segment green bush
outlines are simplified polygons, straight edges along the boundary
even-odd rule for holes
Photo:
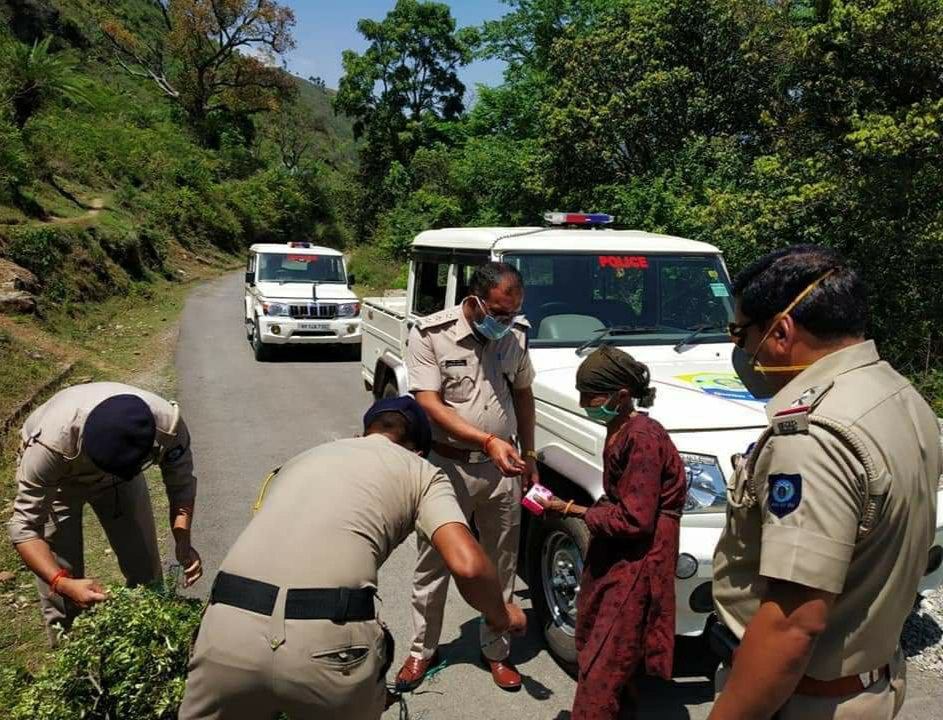
[[[222,193],[242,227],[245,244],[264,242],[283,243],[294,241],[308,241],[336,248],[344,246],[344,236],[335,219],[332,200],[320,169],[313,166],[292,173],[280,168],[272,168],[245,179],[226,182],[221,187]]]
[[[409,194],[407,198],[380,216],[377,234],[380,244],[389,255],[401,259],[405,258],[415,236],[423,230],[453,226],[462,224],[462,215],[460,205],[456,198],[423,189],[419,189]]]
[[[4,117],[0,107],[0,202],[9,202],[15,199],[19,188],[28,182],[30,177],[31,161],[19,131],[9,120]]]
[[[83,718],[87,720],[168,720],[174,718],[184,690],[190,643],[200,622],[201,607],[199,602],[145,589],[113,588],[111,599],[79,617],[49,664],[32,677],[19,676],[17,684],[22,688],[11,713],[12,720],[62,720],[66,718]],[[11,684],[8,678],[0,687]]]
[[[18,227],[9,231],[5,254],[15,263],[31,271],[43,282],[49,280],[61,267],[62,258],[67,254],[69,247],[69,239],[65,234],[56,228],[48,226]]]
[[[147,200],[151,222],[164,230],[186,248],[195,250],[211,245],[234,251],[240,246],[241,228],[237,217],[215,192],[204,193],[189,186],[178,187],[165,188],[150,195]]]
[[[362,245],[353,250],[348,265],[349,272],[355,274],[358,285],[363,285],[375,291],[380,291],[388,289],[402,289],[406,288],[408,272],[408,264],[404,261],[393,258],[384,250],[378,246]]]

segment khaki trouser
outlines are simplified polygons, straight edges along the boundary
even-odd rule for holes
[[[185,693],[178,716],[179,720],[269,720],[282,711],[294,720],[313,718],[320,720],[376,720],[383,714],[386,696],[385,679],[380,674],[387,656],[382,625],[377,621],[335,623],[329,620],[283,620],[286,589],[282,588],[272,617],[221,604],[210,605],[204,615],[190,662]]]
[[[906,670],[902,655],[899,650],[891,664],[891,678],[885,677],[859,693],[836,697],[818,697],[802,695],[793,695],[775,715],[776,720],[890,720],[898,714],[904,700],[906,685]],[[721,693],[730,673],[728,669],[720,667],[715,678],[715,698]]]
[[[121,482],[113,487],[108,480],[104,488],[85,494],[70,492],[67,496],[60,492],[52,502],[44,536],[59,565],[76,577],[83,577],[85,572],[82,516],[85,503],[90,504],[104,529],[109,542],[116,556],[121,570],[129,586],[146,585],[161,582],[162,572],[152,507],[146,482],[142,474],[127,482]],[[36,582],[40,597],[40,605],[51,643],[55,645],[59,629],[69,629],[79,610],[75,604],[59,595],[51,593],[48,583],[37,577]]]
[[[470,519],[473,513],[482,548],[495,565],[499,582],[503,589],[506,603],[511,601],[515,582],[520,529],[521,482],[519,477],[507,477],[491,462],[471,464],[446,459],[433,452],[428,459],[446,473],[454,486],[458,501],[466,517]],[[429,659],[439,644],[450,576],[444,561],[426,537],[417,534],[418,555],[412,599],[413,619],[415,633],[411,648],[411,655]],[[510,653],[510,640],[507,635],[495,636],[483,621],[480,626],[480,641],[484,655],[492,660],[505,660]]]

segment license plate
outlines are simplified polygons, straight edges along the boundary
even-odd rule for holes
[[[328,323],[299,323],[298,328],[302,330],[307,330],[320,331],[329,330],[330,328]]]

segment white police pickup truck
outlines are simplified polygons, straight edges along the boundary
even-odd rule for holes
[[[339,251],[302,242],[284,244],[255,244],[250,247],[245,276],[245,297],[244,304],[246,333],[257,361],[269,359],[273,346],[289,344],[339,345],[359,345],[361,341],[361,302],[349,288],[354,284],[354,276],[347,274],[343,256]]]
[[[688,485],[676,573],[678,635],[701,635],[712,618],[712,555],[725,520],[726,480],[732,476],[731,456],[744,452],[767,424],[764,406],[748,393],[733,371],[726,326],[734,314],[728,274],[719,250],[709,244],[668,236],[635,231],[557,227],[443,229],[423,232],[414,239],[406,297],[365,299],[362,373],[366,387],[378,397],[405,394],[409,386],[403,357],[408,334],[417,319],[458,303],[467,295],[467,284],[476,266],[491,259],[516,265],[525,281],[524,312],[531,323],[530,350],[535,369],[536,441],[542,481],[561,496],[588,503],[602,496],[602,452],[606,428],[589,420],[579,406],[574,373],[594,340],[618,345],[649,366],[658,395],[650,414],[667,428],[686,465]],[[550,649],[565,667],[575,667],[575,603],[588,536],[584,523],[571,519],[539,519],[524,512],[524,556],[521,565]],[[923,589],[937,586],[942,578],[943,502],[940,498],[937,519],[938,528]],[[547,220],[570,226],[606,222],[608,216],[550,213]]]

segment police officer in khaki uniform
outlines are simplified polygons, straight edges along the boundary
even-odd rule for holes
[[[129,585],[160,583],[162,574],[152,507],[142,471],[150,462],[159,464],[169,500],[172,531],[176,542],[176,558],[184,567],[187,586],[201,576],[201,559],[189,540],[196,489],[189,433],[176,404],[145,391],[124,384],[101,382],[73,386],[57,393],[29,416],[21,430],[22,450],[16,473],[17,490],[8,534],[26,565],[36,574],[42,610],[51,645],[57,643],[59,631],[69,628],[78,610],[107,598],[102,588],[94,579],[84,577],[82,514],[85,503],[90,504],[101,522]]]
[[[470,296],[454,307],[420,320],[410,334],[406,359],[411,390],[433,421],[433,449],[429,459],[449,476],[465,516],[474,516],[483,547],[496,566],[508,602],[514,590],[520,527],[521,476],[525,485],[537,480],[534,434],[535,410],[531,387],[534,374],[528,351],[526,320],[520,315],[523,298],[523,283],[519,272],[509,264],[489,262],[476,269],[469,283]],[[420,535],[412,601],[415,632],[410,655],[396,677],[399,688],[415,688],[438,659],[436,652],[440,637],[449,579],[447,570],[436,550]],[[510,641],[482,624],[480,636],[483,659],[498,686],[513,691],[520,687],[520,675],[508,661]],[[521,446],[520,454],[511,440],[516,433]]]
[[[335,441],[304,452],[281,467],[263,490],[260,509],[221,564],[197,638],[180,713],[181,720],[274,717],[280,710],[291,717],[324,720],[364,720],[380,717],[386,702],[385,673],[392,660],[392,638],[379,619],[374,601],[379,567],[415,528],[441,552],[467,601],[483,612],[494,632],[524,631],[524,614],[517,606],[504,603],[495,570],[468,529],[448,478],[420,456],[427,454],[432,435],[424,412],[411,397],[378,401],[364,416],[365,437]]]
[[[939,429],[934,414],[911,384],[880,358],[873,342],[865,340],[866,304],[861,278],[834,251],[814,246],[797,246],[764,257],[735,278],[736,322],[731,327],[737,372],[756,397],[772,397],[767,408],[770,425],[739,464],[728,491],[727,524],[714,556],[714,600],[721,624],[715,634],[722,640],[728,627],[734,652],[717,675],[718,698],[710,718],[768,718],[813,720],[829,718],[892,719],[904,700],[904,667],[898,641],[927,562],[935,528],[936,490],[941,471]]]

